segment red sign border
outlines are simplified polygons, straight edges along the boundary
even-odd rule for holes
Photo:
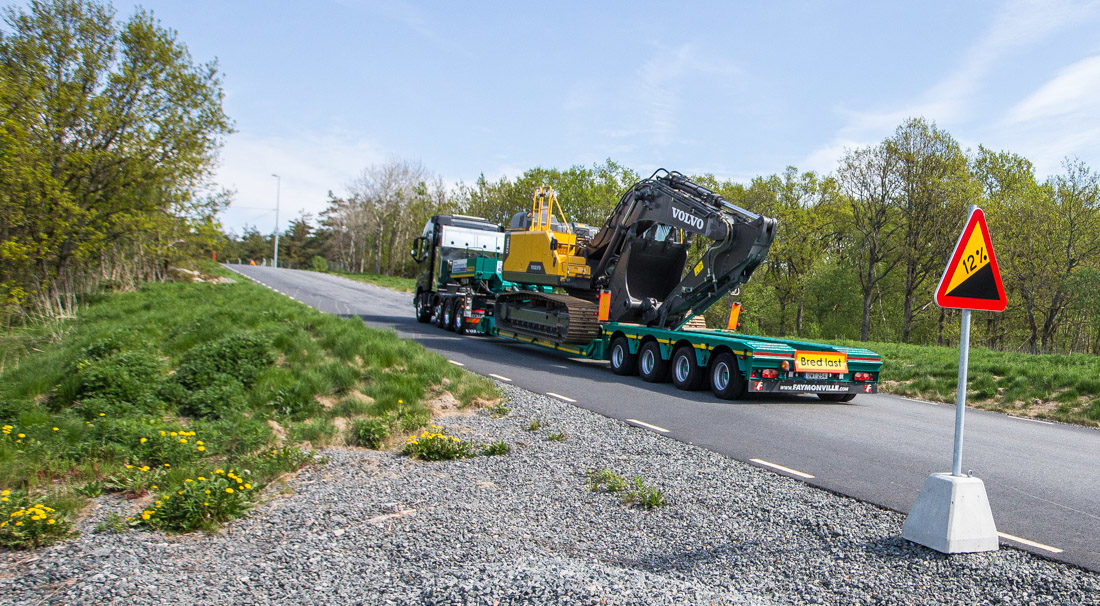
[[[991,241],[983,210],[976,207],[974,211],[970,216],[967,225],[957,243],[955,249],[936,290],[935,301],[941,307],[1001,312],[1007,308],[1007,300],[994,250]],[[947,286],[959,266],[965,244],[969,239],[974,229],[980,226],[985,246],[988,251],[998,293],[1000,299],[994,300],[955,296],[947,296],[945,292]]]

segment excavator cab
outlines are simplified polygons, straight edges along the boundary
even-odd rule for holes
[[[562,286],[589,277],[589,268],[584,258],[577,255],[577,237],[571,224],[565,220],[553,188],[541,187],[534,192],[531,211],[514,214],[506,235],[503,279],[523,284]]]

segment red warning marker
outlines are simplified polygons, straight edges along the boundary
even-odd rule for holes
[[[940,307],[1003,312],[1008,303],[983,212],[980,208],[975,208],[955,247],[954,252],[936,291],[935,300]]]

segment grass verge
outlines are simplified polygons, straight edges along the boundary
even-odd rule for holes
[[[11,547],[35,547],[69,535],[72,519],[89,497],[110,491],[137,498],[149,495],[151,504],[130,522],[172,531],[212,528],[244,512],[254,501],[256,492],[279,475],[308,463],[310,447],[341,440],[341,429],[360,419],[385,419],[385,427],[410,432],[430,422],[430,399],[446,389],[463,405],[499,397],[491,382],[457,368],[415,343],[399,340],[393,331],[371,330],[359,321],[326,315],[240,278],[235,284],[185,283],[148,284],[139,291],[95,296],[73,319],[8,331],[0,345],[5,364],[0,377],[0,518],[0,542]]]
[[[329,272],[343,277],[362,282],[373,284],[401,292],[413,292],[417,281],[413,278],[406,278],[379,274],[361,273]]]
[[[1100,427],[1100,357],[1083,354],[1060,355],[1052,354],[1038,355],[997,351],[971,346],[969,358],[967,404],[977,408],[1089,426]],[[958,347],[945,347],[842,341],[836,343],[849,346],[866,347],[881,354],[885,363],[880,378],[880,389],[888,393],[948,403],[954,403],[958,373]]]

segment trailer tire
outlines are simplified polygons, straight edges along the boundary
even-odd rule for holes
[[[856,394],[819,394],[816,395],[823,401],[832,402],[849,402],[855,398]]]
[[[708,369],[709,382],[711,391],[720,399],[729,400],[741,399],[745,394],[747,383],[739,368],[737,359],[732,353],[724,352],[714,357]]]
[[[637,369],[636,364],[636,354],[630,353],[628,340],[624,336],[620,336],[613,339],[610,345],[610,353],[609,358],[611,370],[618,375],[631,375],[635,373]]]
[[[465,323],[465,307],[464,300],[455,300],[454,309],[452,315],[452,325],[451,329],[458,334],[462,335],[466,334]]]
[[[637,357],[638,373],[644,381],[655,383],[667,381],[669,372],[669,362],[661,357],[660,345],[655,341],[647,341],[638,352]]]
[[[671,378],[674,385],[678,388],[684,390],[696,390],[700,389],[705,378],[703,369],[699,367],[695,360],[695,354],[692,346],[682,346],[676,349],[671,359]]]

